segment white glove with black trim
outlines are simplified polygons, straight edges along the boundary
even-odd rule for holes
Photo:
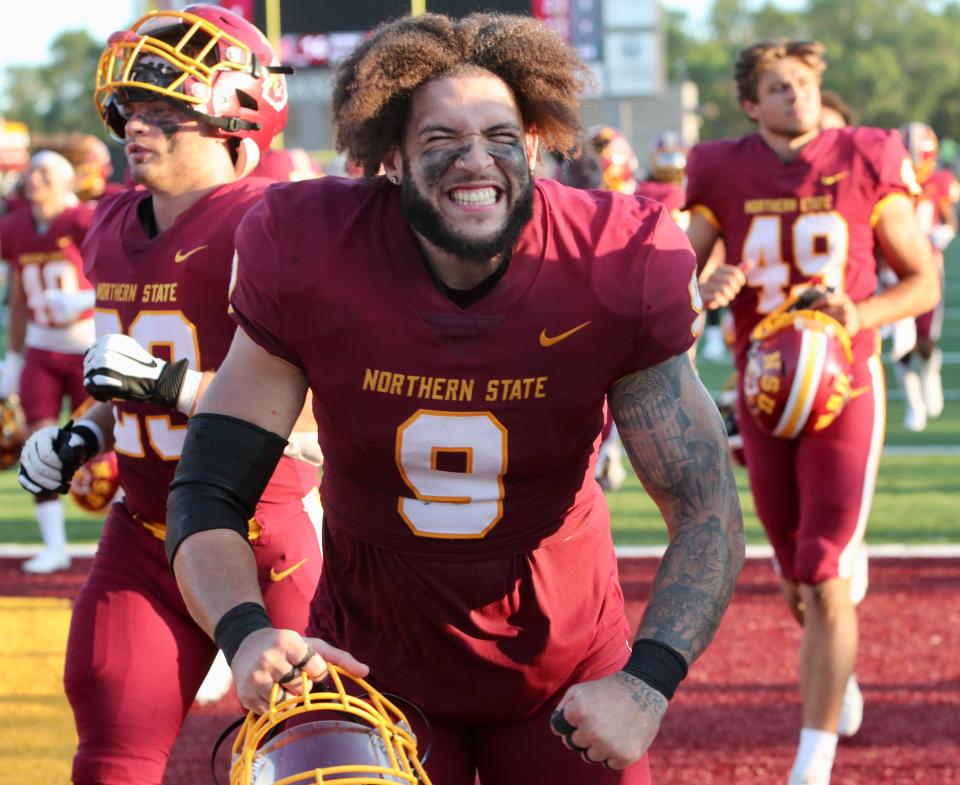
[[[65,493],[69,490],[71,477],[82,464],[100,452],[101,446],[97,433],[82,422],[75,425],[69,420],[63,427],[49,426],[38,430],[29,437],[22,448],[18,480],[23,488],[37,495],[48,493]]]
[[[85,353],[83,363],[84,387],[98,401],[117,399],[152,402],[169,409],[176,409],[189,414],[193,407],[202,373],[187,368],[187,358],[169,363],[150,354],[131,337],[120,334],[110,334],[99,337]]]

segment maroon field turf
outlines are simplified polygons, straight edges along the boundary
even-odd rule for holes
[[[862,643],[857,668],[866,703],[865,720],[858,736],[840,743],[832,785],[956,785],[960,780],[960,577],[960,559],[874,559],[871,563],[871,588],[861,608]],[[796,684],[800,631],[785,609],[768,562],[751,559],[743,570],[731,607],[713,644],[678,691],[651,754],[655,785],[784,785],[799,732],[800,710]],[[229,722],[240,716],[241,708],[232,693],[217,705],[194,708],[175,748],[163,785],[203,785],[212,781],[208,762],[213,742]],[[20,559],[0,559],[0,595],[74,597],[90,562],[78,558],[69,572],[49,576],[24,576],[17,568]],[[638,621],[656,564],[656,559],[623,559],[619,564],[631,622]],[[227,749],[220,750],[218,775],[221,785],[226,784]]]

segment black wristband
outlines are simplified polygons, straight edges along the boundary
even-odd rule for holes
[[[245,602],[237,605],[226,612],[217,623],[214,632],[214,639],[217,645],[224,653],[228,664],[232,664],[232,660],[243,641],[250,634],[260,629],[269,628],[273,626],[263,606],[253,602]]]
[[[83,439],[86,447],[86,455],[82,463],[97,455],[100,449],[98,438],[92,429],[83,425],[73,425],[70,430]]]
[[[645,638],[635,641],[630,657],[622,670],[644,682],[665,696],[668,700],[672,698],[678,685],[687,676],[688,666],[681,654],[668,645],[657,640]]]

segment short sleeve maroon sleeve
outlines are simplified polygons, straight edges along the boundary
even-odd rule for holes
[[[684,209],[692,213],[696,212],[706,218],[715,228],[720,229],[720,223],[717,217],[723,207],[714,201],[715,187],[713,169],[713,163],[716,159],[715,149],[720,142],[695,145],[690,152],[685,173],[685,202]]]
[[[898,132],[884,129],[864,128],[859,130],[857,141],[861,150],[875,162],[877,181],[877,202],[893,193],[901,193],[911,195],[918,195],[920,190],[908,152],[904,146]]]
[[[697,318],[702,308],[696,277],[696,259],[686,235],[669,216],[666,210],[661,210],[651,238],[644,246],[645,255],[642,278],[642,304],[636,339],[637,345],[635,360],[638,369],[651,367],[688,350],[697,336]]]
[[[299,358],[291,351],[285,339],[283,329],[283,315],[279,298],[279,261],[281,253],[267,196],[245,215],[236,232],[236,251],[230,297],[231,313],[234,319],[249,337],[269,353],[297,366],[301,365]]]

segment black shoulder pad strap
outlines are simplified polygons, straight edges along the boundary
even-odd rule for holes
[[[270,479],[287,443],[283,438],[246,421],[225,415],[205,413],[190,418],[181,455],[168,497],[167,512],[166,553],[171,566],[179,545],[188,537],[197,532],[223,528],[237,530],[246,540],[249,520],[253,517],[256,505]]]

